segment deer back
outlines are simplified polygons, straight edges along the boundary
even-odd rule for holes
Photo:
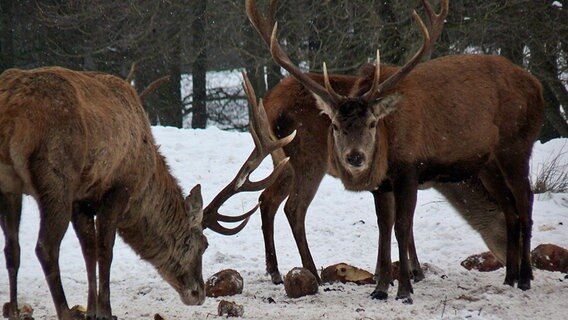
[[[529,153],[540,128],[543,108],[542,89],[539,81],[528,72],[499,56],[469,55],[456,55],[439,58],[420,64],[404,80],[381,96],[382,100],[395,94],[400,96],[393,107],[393,111],[383,118],[380,135],[385,135],[388,142],[387,152],[390,165],[415,165],[424,168],[422,179],[459,180],[475,171],[490,157],[501,148],[509,147],[518,148],[521,154]],[[353,92],[363,92],[373,76],[372,71],[367,70],[366,75],[353,87]]]
[[[99,198],[116,180],[137,190],[146,183],[155,165],[155,146],[146,115],[133,88],[123,80],[114,76],[91,72],[76,72],[56,67],[50,67],[27,71],[12,69],[5,72],[0,77],[0,151],[0,165],[15,179],[2,179],[1,189],[16,189],[37,196],[38,190],[51,184],[50,179],[63,179],[72,186],[72,199]],[[57,167],[53,177],[45,177],[32,183],[28,167],[30,163],[34,165],[44,165]]]

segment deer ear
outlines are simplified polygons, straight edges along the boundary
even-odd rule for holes
[[[203,216],[203,202],[201,192],[201,187],[199,183],[191,190],[189,195],[185,199],[185,204],[186,212],[190,218],[190,227],[197,226],[202,224]]]
[[[378,99],[372,107],[374,115],[379,119],[385,117],[393,111],[397,109],[398,105],[402,98],[402,94],[398,93],[395,93],[388,96]]]
[[[327,115],[330,119],[333,119],[335,112],[331,105],[328,102],[318,95],[314,93],[312,93],[313,96],[316,101],[316,105],[318,109],[320,109],[322,113]]]

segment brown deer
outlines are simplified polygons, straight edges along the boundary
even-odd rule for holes
[[[300,133],[295,141],[300,145],[312,146],[325,153],[319,153],[320,157],[314,157],[309,147],[289,146],[287,154],[292,156],[292,165],[287,176],[281,176],[284,180],[267,188],[262,196],[261,213],[266,254],[267,271],[276,285],[283,282],[278,269],[273,237],[274,216],[281,202],[290,194],[297,195],[298,199],[293,196],[290,205],[299,201],[303,205],[286,210],[292,211],[291,215],[303,217],[290,220],[298,246],[304,267],[310,269],[319,280],[305,237],[304,219],[307,208],[313,197],[324,174],[326,163],[327,140],[323,135],[312,135],[316,128],[329,128],[329,121],[327,117],[319,117],[319,110],[314,115],[313,110],[318,110],[313,95],[308,91],[293,77],[288,77],[269,91],[265,98],[265,103],[274,132],[284,130],[288,127],[300,127]],[[441,192],[451,192],[450,201],[459,211],[465,219],[479,231],[490,248],[500,260],[504,261],[507,240],[495,233],[486,231],[495,228],[505,229],[504,218],[492,213],[490,209],[494,208],[494,204],[485,197],[479,197],[483,190],[465,192],[463,185],[446,184],[437,188]],[[391,193],[382,194],[372,191],[377,207],[384,206],[377,215],[381,229],[379,245],[379,257],[375,272],[380,282],[387,288],[392,278],[390,246],[392,227],[394,220],[391,197]],[[270,28],[273,24],[277,1],[270,1],[270,15],[263,19],[254,8],[254,2],[250,1],[247,5],[247,13],[253,24],[263,27],[257,29],[266,43],[270,45],[271,32]],[[448,0],[442,1],[440,14],[435,13],[428,1],[421,0],[431,26],[431,44],[441,35],[444,21],[448,13]],[[330,75],[330,81],[339,93],[347,95],[358,78],[354,76]],[[415,250],[414,241],[410,243],[409,252],[414,280],[419,281],[424,278]],[[465,205],[473,198],[484,200],[485,205],[476,207],[477,210],[466,209]],[[298,168],[304,173],[295,177],[293,187],[290,187],[293,167]],[[316,82],[323,85],[323,76],[316,74],[307,74]],[[293,109],[293,115],[284,121],[281,114]],[[387,74],[396,71],[397,67],[383,66]],[[272,158],[283,159],[284,155],[280,152],[274,152]],[[477,184],[465,183],[470,188],[476,188]],[[304,165],[308,168],[319,168],[316,170],[304,171]],[[423,55],[429,59],[429,52]],[[385,199],[379,202],[379,196]],[[305,189],[309,192],[296,191]],[[311,125],[305,127],[304,122]]]
[[[464,182],[473,186],[478,198],[490,203],[494,200],[505,214],[507,239],[505,283],[529,290],[532,277],[530,265],[530,249],[532,198],[528,178],[528,162],[533,144],[542,123],[543,103],[541,86],[537,79],[521,68],[498,56],[462,55],[444,57],[418,64],[431,45],[428,30],[415,12],[414,14],[424,38],[423,45],[411,60],[402,68],[366,65],[354,85],[349,77],[328,77],[324,64],[324,76],[304,73],[292,63],[276,40],[276,27],[269,39],[271,53],[275,61],[292,75],[299,83],[287,78],[281,84],[288,86],[286,96],[269,94],[265,100],[268,109],[270,96],[279,102],[273,102],[274,110],[266,110],[276,137],[294,129],[298,130],[297,138],[283,149],[291,158],[287,176],[263,193],[261,210],[273,213],[288,194],[285,210],[301,254],[303,264],[315,273],[315,267],[307,246],[303,224],[306,210],[325,172],[341,179],[346,189],[358,191],[369,190],[375,195],[380,232],[391,227],[385,220],[393,219],[399,247],[401,267],[397,297],[410,304],[412,289],[407,250],[412,251],[412,222],[418,186],[427,182]],[[253,1],[247,1],[247,15],[264,40],[272,27],[271,20],[260,17]],[[387,297],[388,284],[380,276],[372,296],[381,300]],[[458,186],[448,194],[453,203],[459,205],[453,192],[463,193],[464,185]],[[265,236],[271,232],[271,216],[262,221]],[[294,103],[282,103],[297,92]],[[387,213],[392,205],[395,209],[394,217]],[[314,95],[313,99],[304,93],[307,89]],[[495,210],[486,210],[488,218]],[[267,249],[267,263],[272,259]],[[320,112],[327,116],[326,120],[321,119]],[[262,212],[263,219],[271,214]],[[489,200],[483,192],[491,194]],[[383,255],[379,252],[379,264]]]
[[[88,284],[87,319],[111,319],[109,278],[114,240],[117,232],[142,258],[154,265],[163,278],[178,292],[183,303],[190,305],[203,304],[205,297],[202,270],[202,255],[208,245],[202,228],[209,228],[223,234],[233,234],[242,229],[256,208],[238,217],[225,216],[218,213],[218,209],[227,198],[241,191],[261,190],[274,181],[283,170],[285,161],[263,180],[252,182],[248,176],[269,153],[290,141],[292,137],[275,141],[267,138],[269,128],[262,106],[253,106],[251,117],[251,130],[256,147],[233,181],[221,191],[210,205],[203,209],[199,184],[192,189],[190,195],[184,198],[182,192],[155,143],[147,117],[136,91],[125,80],[109,75],[90,72],[78,72],[56,67],[46,67],[27,71],[11,69],[0,75],[0,223],[5,236],[5,254],[10,286],[9,319],[18,319],[17,282],[20,254],[18,235],[23,194],[31,195],[38,203],[41,221],[36,249],[59,319],[72,319],[62,285],[58,260],[60,243],[71,221],[79,239],[86,265]],[[218,221],[243,222],[234,229],[223,228]],[[97,284],[96,269],[99,275]]]

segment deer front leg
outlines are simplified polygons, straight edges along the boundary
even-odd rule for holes
[[[283,283],[282,277],[279,270],[274,241],[274,218],[280,205],[288,195],[292,179],[291,166],[290,171],[284,174],[261,194],[260,199],[260,206],[262,225],[263,236],[265,245],[265,253],[266,269],[274,284],[279,284]]]
[[[6,265],[9,277],[10,297],[8,308],[8,316],[10,320],[19,319],[19,315],[17,297],[17,277],[20,263],[19,228],[21,216],[21,205],[22,195],[0,193],[0,225],[3,231],[5,238],[5,247],[4,249]]]
[[[414,281],[414,282],[418,282],[426,278],[420,264],[419,260],[417,256],[416,248],[414,240],[413,231],[413,225],[411,225],[410,230],[411,230],[410,235],[409,246],[408,251],[411,273],[411,275]]]
[[[305,168],[303,172],[295,175],[293,185],[288,199],[286,202],[284,210],[292,230],[301,258],[303,267],[309,270],[316,278],[321,285],[321,280],[309,249],[305,232],[305,218],[308,206],[313,199],[321,181],[325,173],[321,168]],[[307,173],[311,174],[307,178]]]
[[[129,195],[126,188],[120,187],[116,187],[105,195],[101,208],[97,213],[96,225],[97,237],[96,235],[97,247],[97,260],[99,271],[99,278],[97,306],[97,320],[109,320],[113,318],[110,300],[110,270],[113,257],[113,250],[118,222],[118,216],[124,212],[128,206]]]
[[[392,282],[391,240],[392,236],[392,228],[394,224],[395,206],[394,195],[392,191],[383,192],[379,189],[372,191],[374,198],[377,221],[379,229],[379,237],[377,261],[375,271],[375,275],[377,283],[376,287],[371,294],[371,298],[383,300],[387,299],[388,295],[388,289]]]
[[[413,217],[417,199],[418,182],[415,171],[409,170],[410,171],[399,175],[394,180],[394,187],[396,207],[395,224],[395,234],[398,242],[400,266],[399,279],[399,283],[396,300],[400,299],[407,304],[412,304],[411,293],[413,293],[412,285],[410,279],[410,270],[408,256],[408,250],[410,242],[412,239],[412,233]]]

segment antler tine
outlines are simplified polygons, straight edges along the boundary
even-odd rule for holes
[[[322,86],[318,83],[309,77],[293,63],[279,44],[276,36],[277,32],[277,24],[275,22],[271,37],[270,48],[271,54],[273,58],[281,67],[285,69],[308,89],[329,103],[340,103],[344,97],[336,93],[331,87],[331,85],[327,88]]]
[[[243,72],[245,91],[247,95],[250,107],[250,129],[255,145],[254,149],[249,156],[232,181],[219,193],[214,198],[208,206],[203,210],[203,228],[209,227],[212,230],[225,235],[231,235],[240,231],[247,224],[249,217],[258,209],[258,204],[251,210],[239,216],[227,216],[219,213],[218,211],[222,204],[238,192],[259,191],[272,184],[280,175],[283,171],[288,160],[288,157],[280,162],[269,176],[259,181],[254,182],[250,180],[250,174],[262,163],[263,159],[276,149],[281,148],[291,141],[295,137],[295,132],[284,138],[276,140],[271,138],[268,119],[261,101],[258,105],[257,103],[253,88],[247,76]],[[240,225],[235,228],[231,229],[226,228],[220,225],[218,221],[225,222],[236,222],[243,221]]]
[[[424,38],[422,46],[414,56],[403,66],[395,73],[378,85],[376,84],[381,80],[376,77],[370,91],[368,91],[361,97],[365,100],[370,102],[376,99],[381,93],[390,89],[403,79],[418,64],[425,53],[428,52],[431,44],[429,32],[424,23],[415,10],[413,16],[417,23]],[[380,68],[378,64],[376,68]]]
[[[442,0],[440,3],[441,8],[439,13],[435,13],[431,5],[428,0],[421,0],[425,10],[429,22],[431,27],[430,34],[431,38],[431,42],[434,43],[438,38],[442,32],[444,23],[449,11],[449,0]]]
[[[374,97],[376,93],[377,96],[379,92],[378,88],[380,80],[380,72],[381,68],[380,61],[380,53],[378,49],[377,50],[377,55],[375,69],[374,79],[372,83],[371,88],[361,97],[366,101],[371,101],[375,99]]]
[[[340,102],[344,97],[338,94],[329,85],[329,90],[310,78],[291,61],[288,56],[279,44],[276,36],[277,30],[277,23],[273,21],[276,10],[276,0],[270,1],[269,18],[264,18],[258,11],[255,0],[246,0],[245,4],[247,15],[249,19],[264,41],[270,48],[271,55],[276,63],[286,70],[308,89],[319,96],[330,104]]]
[[[258,32],[265,43],[270,46],[271,31],[271,27],[274,23],[274,18],[276,13],[277,5],[277,0],[271,0],[269,6],[269,14],[267,18],[263,17],[256,8],[256,0],[246,0],[245,4],[247,15],[252,24]]]
[[[135,61],[131,64],[129,72],[125,80],[127,83],[131,83],[134,78],[134,76],[136,68],[136,61]]]
[[[167,75],[152,81],[139,95],[140,99],[143,100],[150,94],[154,91],[165,82],[169,81],[171,76]]]
[[[234,228],[227,228],[219,224],[218,221],[214,221],[210,222],[207,226],[208,227],[212,230],[220,234],[226,235],[228,236],[236,234],[242,230],[246,225],[247,224],[250,217],[250,214],[243,222],[236,227]],[[251,214],[255,212],[258,207],[259,206],[256,206]]]
[[[338,103],[345,99],[345,97],[341,95],[340,95],[335,91],[331,85],[328,74],[327,69],[326,63],[324,61],[323,65],[324,77],[325,88],[327,92],[335,103]]]
[[[244,81],[243,85],[249,102],[249,112],[251,119],[249,125],[249,129],[254,141],[256,147],[255,149],[261,154],[269,154],[273,151],[282,147],[289,143],[295,137],[295,131],[290,135],[282,139],[276,139],[273,135],[271,130],[266,112],[264,108],[262,100],[257,104],[256,96],[251,83],[246,73],[242,73]]]

